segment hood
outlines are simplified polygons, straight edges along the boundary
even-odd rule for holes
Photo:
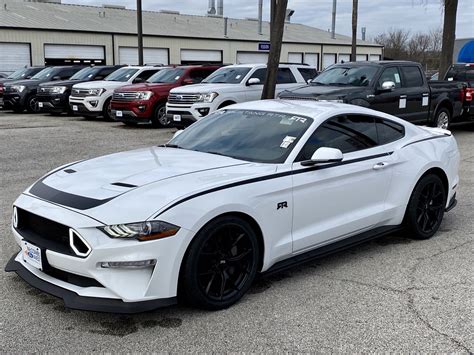
[[[196,84],[185,86],[180,87],[172,90],[171,93],[182,93],[186,94],[190,93],[205,93],[217,91],[235,91],[243,89],[239,84],[219,84],[209,83],[207,84]]]
[[[145,220],[165,206],[181,197],[206,188],[218,186],[229,181],[234,181],[266,171],[270,173],[276,169],[274,165],[252,163],[227,157],[174,148],[150,147],[150,148],[118,153],[76,163],[58,170],[33,185],[28,192],[35,196],[76,210],[107,224],[122,223]]]
[[[139,83],[141,84],[137,84],[127,85],[120,88],[120,92],[126,92],[147,91],[166,91],[166,92],[172,89],[173,88],[179,86],[175,83]]]
[[[77,84],[74,85],[75,88],[92,89],[97,89],[101,88],[108,89],[112,90],[130,84],[129,82],[109,81],[103,80],[99,80],[101,81],[90,81],[84,82]]]
[[[281,98],[290,97],[294,98],[299,96],[304,97],[317,97],[322,96],[339,97],[343,97],[353,92],[363,90],[367,88],[363,88],[354,86],[341,86],[319,85],[306,85],[301,87],[287,91],[282,92],[279,96]]]
[[[40,84],[40,83],[47,82],[43,80],[31,79],[24,79],[22,80],[18,80],[8,81],[7,84],[10,85],[23,85],[28,87],[32,86],[36,86]]]
[[[43,83],[39,86],[45,87],[46,86],[50,87],[55,86],[63,86],[72,87],[72,86],[77,84],[82,83],[89,81],[90,80],[63,80],[61,81],[51,81]]]

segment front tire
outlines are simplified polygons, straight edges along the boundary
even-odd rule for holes
[[[36,106],[37,104],[37,100],[36,95],[30,95],[26,100],[26,109],[28,113],[33,113],[37,111]]]
[[[441,178],[433,174],[427,174],[417,184],[414,189],[410,198],[405,217],[405,224],[407,228],[412,234],[413,239],[430,239],[438,230],[443,218],[447,199],[447,193]]]
[[[446,108],[444,107],[440,107],[436,113],[435,118],[435,127],[446,129],[449,129],[451,122],[451,115],[450,111]]]
[[[166,117],[166,107],[164,103],[159,103],[155,108],[153,114],[153,116],[151,120],[152,126],[157,128],[159,127],[166,128],[170,126],[171,124],[171,120],[167,118]]]
[[[102,112],[102,116],[103,116],[105,120],[112,121],[113,121],[112,117],[111,106],[111,102],[112,98],[110,98],[105,101]]]
[[[188,302],[197,307],[212,310],[224,309],[234,304],[247,292],[253,281],[257,271],[259,255],[259,245],[255,231],[245,220],[232,216],[223,216],[212,221],[202,228],[194,239],[189,248],[183,264],[181,283],[181,291]]]

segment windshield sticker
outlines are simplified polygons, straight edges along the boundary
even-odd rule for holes
[[[280,146],[282,148],[287,148],[293,143],[296,138],[297,137],[290,136],[286,136],[283,140]]]
[[[242,77],[241,76],[240,74],[236,76],[235,79],[238,80]]]
[[[302,124],[306,123],[307,119],[303,117],[295,116],[289,117],[285,116],[280,122],[280,124],[287,125],[291,125],[295,122],[304,123]]]
[[[396,83],[400,83],[400,77],[398,73],[396,73],[394,74],[395,80]]]

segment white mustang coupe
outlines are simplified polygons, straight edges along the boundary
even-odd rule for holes
[[[257,274],[280,269],[393,231],[403,226],[416,239],[426,239],[434,235],[440,226],[444,213],[455,206],[460,155],[454,137],[447,130],[415,126],[395,117],[358,106],[325,102],[269,100],[233,105],[216,112],[177,134],[168,144],[105,156],[60,167],[44,176],[18,197],[13,206],[12,231],[21,251],[9,261],[5,271],[14,271],[32,286],[64,299],[66,307],[99,311],[128,313],[148,310],[175,303],[179,297],[196,306],[211,309],[222,309],[235,303],[245,294]]]

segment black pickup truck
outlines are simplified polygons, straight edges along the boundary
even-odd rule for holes
[[[313,99],[348,103],[363,106],[394,115],[416,124],[424,124],[444,128],[448,128],[453,119],[460,117],[463,109],[463,103],[464,83],[459,83],[444,81],[428,82],[419,63],[405,61],[375,61],[373,62],[351,62],[334,65],[324,71],[307,85],[288,91],[281,92],[279,97],[285,99]]]
[[[474,63],[458,63],[450,66],[444,78],[445,81],[458,82],[465,83],[466,87],[464,93],[464,111],[462,116],[459,121],[468,122],[474,121]],[[430,85],[431,83],[434,81],[430,81]]]
[[[39,85],[36,97],[36,112],[42,112],[57,113],[68,112],[70,109],[69,102],[69,98],[71,91],[73,85],[84,82],[102,80],[110,74],[124,66],[122,65],[115,65],[111,66],[99,66],[87,67],[77,72],[68,80],[46,82]]]

